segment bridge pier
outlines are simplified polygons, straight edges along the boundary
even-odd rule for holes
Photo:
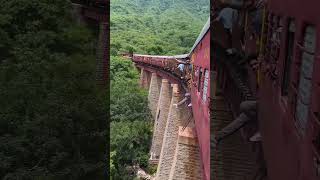
[[[176,107],[172,104],[177,104],[181,99],[182,101],[182,96],[179,90],[179,84],[172,84],[172,94],[170,102],[169,110],[166,121],[163,118],[163,122],[167,122],[164,127],[157,125],[158,129],[164,129],[164,133],[157,131],[154,132],[156,136],[163,136],[162,141],[159,161],[156,176],[156,180],[187,179],[198,180],[202,179],[202,170],[200,158],[200,154],[199,147],[192,123],[189,127],[183,128],[187,121],[190,116],[188,112],[190,110],[185,106]]]
[[[190,127],[185,128],[184,131],[182,126],[179,126],[179,134],[174,157],[169,177],[169,180],[178,179],[182,179],[199,180],[203,179],[203,173],[202,171],[203,167],[201,166],[200,155],[199,145],[198,144],[196,135],[194,131],[194,128]]]
[[[150,77],[150,72],[145,70],[144,68],[141,68],[140,79],[140,83],[139,81],[140,87],[147,89],[149,89],[150,85],[151,75]]]
[[[141,68],[140,73],[140,80],[139,84],[141,88],[142,87],[143,89],[144,85],[145,73],[145,72],[144,68]]]
[[[169,81],[166,79],[162,79],[161,89],[160,91],[160,95],[157,108],[154,124],[154,134],[153,138],[151,151],[152,159],[154,158],[159,159],[160,156],[163,139],[165,129],[167,121],[169,111],[169,107],[171,99],[172,94],[171,93],[171,87]]]
[[[181,100],[181,96],[179,92],[179,88],[178,84],[173,84],[172,96],[166,125],[163,140],[160,157],[159,164],[157,170],[157,174],[156,179],[169,179],[170,171],[172,166],[173,160],[175,153],[178,137],[178,132],[179,128],[178,128],[181,121],[180,119],[181,115],[180,113],[180,109],[172,105],[177,103]]]
[[[107,43],[108,35],[108,23],[106,22],[100,22],[99,27],[100,25],[99,31],[99,35],[97,52],[96,73],[96,80],[99,85],[106,85],[107,83],[108,75],[109,59],[109,55],[107,54],[108,50],[108,41]]]
[[[152,71],[140,65],[140,87],[145,88],[149,87],[148,101],[151,112],[154,119],[153,136],[150,152],[151,156],[148,163],[158,165],[155,179],[158,180],[186,179],[195,180],[203,179],[203,167],[201,163],[200,150],[195,131],[194,123],[192,115],[192,111],[185,103],[177,107],[173,105],[179,103],[183,98],[183,94],[180,85],[170,83],[169,79],[161,78],[162,74],[152,73]],[[186,123],[190,121],[189,125]]]
[[[159,98],[160,94],[160,90],[161,82],[160,76],[159,78],[156,73],[152,73],[151,76],[149,91],[148,98],[149,108],[153,117],[155,118],[156,116],[156,112]]]
[[[85,24],[85,22],[84,18],[81,13],[82,13],[82,10],[83,6],[79,4],[73,3],[72,4],[72,17],[76,22],[78,24]]]
[[[77,24],[82,25],[88,24],[92,26],[94,22],[94,27],[95,29],[97,24],[99,28],[98,41],[96,47],[96,81],[98,85],[106,86],[108,81],[109,75],[108,71],[109,67],[109,53],[108,49],[109,41],[108,14],[106,9],[101,9],[101,7],[89,7],[90,5],[83,2],[75,2],[77,3],[72,3],[72,7],[71,11],[72,17]]]

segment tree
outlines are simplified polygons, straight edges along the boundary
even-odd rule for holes
[[[147,92],[138,87],[138,73],[133,66],[132,62],[123,58],[111,56],[110,72],[111,76],[111,98],[110,103],[111,125],[110,151],[112,152],[112,167],[111,179],[123,179],[131,177],[129,172],[124,170],[128,167],[138,164],[143,168],[148,168],[148,160],[149,156],[148,154],[151,141],[151,118],[147,103]]]
[[[201,0],[197,1],[191,0],[181,0],[177,1],[167,0],[153,0],[152,2],[145,0],[131,1],[119,1],[113,0],[111,3],[111,44],[112,54],[114,55],[118,53],[127,52],[133,49],[134,53],[164,55],[172,55],[188,53],[193,44],[210,14],[209,13],[210,0]],[[118,43],[122,44],[120,48],[116,44]]]
[[[0,179],[47,179],[51,180],[60,179],[97,179],[102,178],[105,170],[105,152],[101,149],[106,149],[106,98],[106,93],[94,85],[95,67],[91,33],[87,28],[74,24],[70,15],[70,2],[63,0],[52,1],[44,0],[16,0],[8,1],[0,0],[0,30],[1,38],[0,49],[1,53],[0,60],[0,158]]]

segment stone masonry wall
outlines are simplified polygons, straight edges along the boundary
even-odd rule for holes
[[[172,105],[182,100],[183,96],[179,90],[179,85],[175,84],[171,85],[167,79],[162,79],[155,73],[150,73],[141,68],[141,76],[140,83],[141,85],[150,84],[149,89],[148,101],[151,112],[154,119],[154,126],[152,144],[150,151],[151,155],[149,162],[151,164],[158,164],[156,180],[169,180],[173,179],[182,180],[202,180],[202,167],[200,159],[200,153],[197,138],[194,133],[194,126],[191,115],[192,111],[187,106],[187,104],[183,104],[177,108],[178,107]],[[188,120],[191,123],[187,124]],[[184,126],[189,126],[183,129]]]
[[[145,72],[144,68],[141,68],[140,73],[140,79],[139,83],[140,87],[144,87],[144,84]]]
[[[160,95],[158,103],[157,111],[154,123],[154,134],[151,151],[157,159],[160,157],[161,150],[163,139],[165,129],[167,121],[169,110],[169,106],[171,99],[171,95],[172,97],[171,91],[172,91],[168,80],[166,79],[162,79],[162,83],[161,88]]]
[[[149,108],[153,117],[155,118],[158,102],[160,93],[160,89],[159,84],[162,82],[159,82],[160,80],[156,73],[152,73],[151,78],[149,90],[148,99]]]
[[[150,73],[143,68],[141,68],[140,80],[139,85],[140,83],[140,87],[147,89],[149,89],[150,85]]]
[[[99,85],[106,85],[107,83],[108,75],[109,59],[109,55],[107,54],[108,50],[107,49],[108,43],[107,38],[108,40],[108,25],[106,22],[102,22],[100,23],[99,36],[98,45],[96,59],[96,79]]]
[[[202,171],[200,159],[200,155],[199,148],[196,137],[194,136],[193,132],[193,128],[191,128],[187,127],[184,131],[182,131],[183,127],[181,125],[179,128],[179,135],[173,163],[170,174],[169,179],[182,180],[201,180],[203,179],[202,175]]]
[[[165,180],[169,179],[170,172],[172,165],[175,152],[178,138],[178,133],[180,121],[181,113],[180,114],[180,109],[172,105],[177,103],[181,100],[181,96],[179,92],[179,88],[177,84],[173,84],[173,89],[169,112],[167,122],[163,139],[162,148],[160,157],[160,161],[158,166],[156,179],[161,180]]]

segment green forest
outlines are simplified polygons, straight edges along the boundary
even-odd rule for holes
[[[0,0],[0,113],[0,180],[75,180],[103,179],[106,166],[106,133],[107,105],[105,89],[101,89],[96,86],[95,75],[95,36],[91,30],[84,26],[75,24],[70,12],[71,2],[64,0]]]
[[[103,179],[108,165],[110,165],[110,178],[115,179],[133,179],[128,169],[134,165],[138,165],[149,173],[155,172],[154,167],[148,167],[148,152],[151,144],[152,130],[152,123],[150,113],[147,107],[147,92],[138,87],[139,75],[131,61],[118,56],[119,53],[130,51],[137,53],[160,54],[181,54],[189,51],[209,15],[209,0],[196,1],[186,0],[111,0],[111,35],[110,92],[96,85],[96,53],[97,29],[93,29],[88,26],[76,24],[71,15],[72,6],[69,0],[0,0],[0,139],[0,179],[7,180],[74,180]],[[110,132],[110,149],[107,149],[108,137]],[[107,129],[109,121],[111,129]],[[105,162],[110,158],[110,164]],[[105,154],[110,150],[110,155]],[[110,101],[106,96],[110,95]]]
[[[110,159],[111,175],[111,179],[134,179],[132,166],[137,165],[151,175],[156,172],[156,167],[148,166],[149,152],[151,146],[152,132],[153,125],[151,116],[147,106],[147,91],[138,87],[139,74],[132,62],[119,56],[120,53],[129,52],[144,54],[163,55],[174,55],[188,53],[195,41],[209,16],[209,0],[111,0],[111,16],[110,20],[111,40],[110,50],[111,56],[111,65],[110,69],[111,77],[110,101],[111,123],[111,137],[110,141],[111,149]]]
[[[111,55],[116,55],[120,52],[127,52],[131,50],[135,53],[163,55],[174,55],[188,53],[195,41],[209,16],[209,8],[210,0],[111,0],[110,10],[111,10],[110,26],[111,34],[111,42],[110,49]]]

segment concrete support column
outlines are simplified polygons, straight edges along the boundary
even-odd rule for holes
[[[165,180],[169,179],[170,172],[172,165],[175,153],[178,137],[178,133],[179,127],[181,120],[180,108],[176,108],[173,104],[176,104],[182,99],[179,91],[179,87],[178,84],[173,84],[172,96],[170,106],[170,108],[164,134],[161,153],[159,162],[157,170],[157,174],[156,179],[158,180],[162,179]]]
[[[82,5],[74,3],[72,3],[72,17],[74,20],[78,25],[82,24],[86,24],[85,23],[82,12],[82,7],[83,9]]]
[[[171,180],[176,179],[180,179],[199,180],[203,179],[203,175],[201,165],[200,157],[200,153],[198,144],[197,139],[194,132],[194,128],[187,127],[184,131],[182,126],[179,126],[179,132],[177,144],[177,147],[175,151],[175,155],[173,160],[173,164],[171,168],[170,174],[168,179]]]
[[[140,79],[140,83],[139,81],[140,87],[147,89],[149,89],[150,85],[150,82],[151,78],[150,73],[143,68],[141,68]]]
[[[145,83],[146,89],[149,89],[150,85],[151,77],[151,73],[149,71],[145,71],[145,78],[146,76]]]
[[[146,70],[145,72],[144,68],[141,68],[140,78],[140,82],[139,83],[140,87],[144,88],[145,86],[145,80],[146,76],[145,78],[146,74],[145,76]]]
[[[108,78],[108,74],[109,68],[108,70],[109,65],[109,61],[108,46],[109,42],[108,41],[108,23],[106,22],[101,22],[99,26],[100,26],[99,31],[99,36],[97,48],[96,57],[96,79],[98,84],[101,85],[106,85],[109,77]]]
[[[154,124],[154,131],[152,144],[151,153],[152,158],[159,159],[161,151],[164,133],[167,121],[169,110],[172,93],[171,95],[171,87],[168,80],[166,79],[162,79],[162,83],[161,88],[159,100]]]
[[[156,114],[157,107],[160,93],[160,89],[159,85],[161,80],[160,79],[157,75],[156,73],[152,73],[151,78],[149,90],[148,99],[149,108],[153,117],[155,118]]]

